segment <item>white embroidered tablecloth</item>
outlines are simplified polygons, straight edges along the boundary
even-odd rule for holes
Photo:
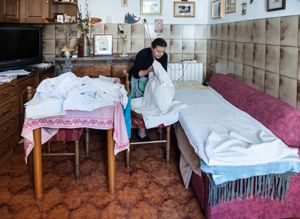
[[[129,141],[127,133],[126,128],[122,107],[120,103],[117,103],[111,106],[102,107],[92,111],[65,111],[68,113],[64,116],[58,116],[45,118],[33,119],[25,119],[22,132],[21,134],[24,138],[25,161],[32,150],[34,146],[33,134],[33,130],[37,128],[41,128],[41,142],[42,144],[46,142],[57,133],[59,128],[87,128],[107,130],[114,128],[113,137],[115,144],[114,153],[115,155],[120,152],[129,148]]]

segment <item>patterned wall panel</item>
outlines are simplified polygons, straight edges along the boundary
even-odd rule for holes
[[[266,72],[265,81],[265,92],[277,98],[279,97],[279,74],[274,73],[270,72]]]
[[[226,63],[226,73],[233,73],[235,77],[243,81],[249,85],[259,90],[267,93],[286,102],[291,105],[300,109],[300,16],[288,16],[284,17],[279,17],[219,24],[215,24],[211,25],[211,37],[207,39],[207,59],[213,66],[220,66]],[[218,33],[221,28],[221,41]],[[219,43],[221,46],[221,55],[218,46]],[[215,71],[217,68],[211,70]]]
[[[298,16],[289,16],[287,17],[283,17],[281,18],[280,27],[280,43],[281,45],[290,46],[298,46]]]
[[[280,57],[280,46],[266,45],[266,55],[265,62],[266,70],[271,72],[278,73],[279,73]]]
[[[265,40],[266,36],[265,37],[266,31],[266,20],[264,19],[260,19],[262,20],[257,20],[253,21],[253,43],[256,43],[265,44]]]
[[[93,39],[95,34],[106,35],[112,35],[113,39],[113,53],[121,53],[123,49],[127,53],[136,53],[143,48],[151,46],[151,40],[157,37],[161,37],[165,39],[168,45],[166,52],[168,53],[170,62],[180,62],[187,59],[191,60],[192,59],[205,64],[207,60],[207,48],[206,37],[211,35],[210,30],[211,26],[198,24],[194,25],[174,24],[163,24],[163,33],[155,33],[154,29],[154,25],[148,25],[148,27],[141,23],[133,24],[99,23],[94,25],[93,25],[91,33],[89,33],[91,48],[93,47]],[[62,56],[60,51],[66,43],[66,32],[71,26],[72,32],[70,47],[76,50],[76,46],[77,40],[80,36],[80,31],[78,30],[76,25],[56,24],[49,24],[44,26],[43,37],[44,50],[43,54],[45,61],[52,61],[55,56]],[[220,41],[214,44],[217,49],[216,53],[221,54],[222,48],[222,42]],[[218,34],[219,39],[221,40],[222,36],[221,24],[219,25]],[[123,29],[125,37],[123,41],[123,34],[120,33],[119,26]],[[93,52],[91,49],[91,56]]]
[[[292,106],[296,107],[297,103],[297,81],[296,79],[292,79],[288,77],[282,76],[280,76],[279,91],[279,95],[280,99],[286,102]]]
[[[244,65],[253,66],[253,50],[254,46],[253,43],[246,43],[242,46],[244,46],[243,51],[243,63]]]
[[[266,44],[276,45],[280,45],[280,18],[278,17],[276,18],[272,18],[266,19],[266,41],[265,39]]]
[[[204,66],[208,72],[218,70],[219,72],[232,73],[238,78],[249,85],[280,99],[300,109],[300,16],[287,16],[236,22],[208,25],[204,25],[164,24],[163,33],[155,33],[153,24],[148,26],[148,28],[152,39],[158,37],[163,37],[168,43],[167,51],[170,62],[180,62],[184,59],[194,59],[205,64]],[[148,31],[144,24],[106,24],[100,23],[94,25],[90,37],[92,43],[94,34],[108,34],[113,36],[113,52],[120,53],[124,47],[126,53],[136,53],[142,48],[150,46],[151,41],[148,35]],[[66,43],[66,31],[71,30],[73,31],[70,37],[70,46],[75,49],[77,40],[80,34],[75,25],[53,24],[45,25],[43,35],[44,39],[43,46],[43,56],[46,61],[50,61],[55,56],[61,56],[60,50]],[[125,46],[122,47],[122,35],[118,30],[118,25],[122,26],[126,36],[125,41]]]

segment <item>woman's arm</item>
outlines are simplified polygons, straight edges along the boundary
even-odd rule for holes
[[[153,71],[152,64],[153,60],[152,55],[150,48],[141,50],[136,56],[135,60],[134,65],[130,71],[131,75],[132,75],[136,78],[138,78],[146,76],[152,71]]]
[[[168,55],[166,53],[162,56],[161,60],[162,58],[161,63],[161,64],[166,71],[167,71],[168,61]]]
[[[153,71],[153,69],[152,64],[148,69],[144,70],[140,70],[138,74],[140,76],[138,77],[143,77],[147,75],[151,72]]]

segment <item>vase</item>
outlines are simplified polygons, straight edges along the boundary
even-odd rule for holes
[[[78,57],[86,57],[90,56],[90,42],[89,38],[87,34],[82,34],[79,40],[78,45]]]

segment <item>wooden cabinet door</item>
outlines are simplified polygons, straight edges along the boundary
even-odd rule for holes
[[[25,23],[46,23],[48,22],[47,18],[49,18],[50,9],[49,5],[49,1],[51,0],[22,0],[22,2],[21,21]]]
[[[20,22],[20,0],[1,0],[0,3],[0,21],[5,22],[13,22],[17,23]]]

